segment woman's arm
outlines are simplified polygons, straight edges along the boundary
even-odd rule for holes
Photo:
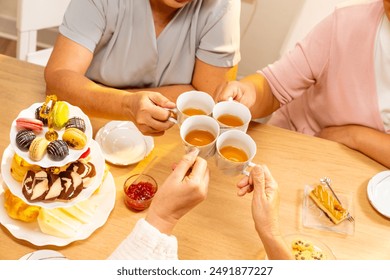
[[[187,91],[196,90],[205,92],[209,94],[214,98],[216,93],[217,86],[221,84],[225,84],[236,79],[237,71],[238,68],[237,65],[233,67],[219,67],[208,64],[204,62],[199,59],[196,59],[193,77],[191,85],[176,85],[164,86],[155,88],[139,89],[127,89],[127,91],[132,92],[140,91],[144,90],[151,91],[155,91],[160,93],[172,101],[176,102],[178,96],[182,93]]]
[[[175,237],[171,235],[174,228],[180,219],[205,199],[208,191],[209,177],[209,169],[205,160],[197,156],[199,151],[195,149],[182,157],[181,161],[177,165],[173,171],[159,188],[153,200],[145,218],[138,221],[132,232],[118,247],[111,255],[109,259],[177,259],[177,241]]]
[[[380,131],[370,128],[362,126],[356,125],[346,125],[344,126],[338,126],[328,127],[322,130],[317,136],[343,144],[366,155],[371,158],[380,163],[390,169],[390,135]]]
[[[83,109],[87,114],[99,117],[114,119],[133,120],[144,134],[159,135],[174,124],[167,121],[170,112],[162,108],[174,108],[175,104],[157,92],[145,91],[139,91],[131,93],[126,91],[103,86],[96,83],[87,78],[85,74],[92,60],[93,55],[89,50],[69,39],[59,34],[51,57],[45,70],[45,77],[47,88],[47,94],[56,94],[59,99],[65,100]]]
[[[253,191],[252,206],[252,214],[255,225],[255,228],[262,242],[267,255],[268,259],[273,260],[280,260],[293,259],[292,251],[288,246],[281,234],[279,222],[279,189],[278,184],[265,164],[262,166],[257,165],[252,169],[249,177],[245,176],[238,182],[237,187],[239,188],[238,195],[242,196]]]

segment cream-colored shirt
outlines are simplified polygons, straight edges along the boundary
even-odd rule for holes
[[[88,70],[87,75],[90,79],[108,86],[120,88],[134,88],[155,87],[174,84],[191,84],[196,57],[208,64],[220,67],[230,67],[238,64],[240,57],[239,47],[240,41],[240,0],[193,0],[179,10],[160,35],[156,38],[151,7],[149,1],[145,0],[72,0],[65,14],[63,23],[59,29],[60,33],[66,37],[85,47],[95,54]]]

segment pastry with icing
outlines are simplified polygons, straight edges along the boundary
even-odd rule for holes
[[[49,144],[47,147],[47,151],[49,158],[55,161],[60,161],[64,159],[68,154],[69,156],[69,150],[68,146],[65,141],[59,139],[49,143]]]
[[[65,126],[65,128],[76,128],[84,132],[86,131],[86,127],[85,122],[82,118],[78,117],[71,117],[67,122]]]
[[[19,149],[23,151],[28,151],[30,147],[31,144],[36,137],[36,135],[32,130],[22,129],[16,134],[16,144]]]
[[[348,216],[348,212],[328,190],[323,185],[319,184],[309,193],[310,198],[314,201],[319,208],[326,213],[327,216],[331,219],[334,224],[338,224],[345,220]]]

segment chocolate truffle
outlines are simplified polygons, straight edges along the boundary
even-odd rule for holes
[[[47,147],[47,151],[49,158],[55,161],[59,161],[63,159],[68,155],[69,155],[69,150],[68,146],[65,141],[61,140],[56,140],[51,142],[50,142],[48,146]]]
[[[83,132],[85,132],[86,128],[85,123],[83,119],[79,117],[71,117],[67,122],[65,126],[67,128],[76,128],[82,131]]]
[[[17,147],[23,151],[27,151],[30,147],[31,144],[36,137],[36,136],[33,131],[29,130],[21,130],[17,133],[16,138],[16,143]]]

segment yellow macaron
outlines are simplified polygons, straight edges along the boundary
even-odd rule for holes
[[[54,106],[52,111],[53,121],[54,126],[58,129],[62,129],[65,125],[69,119],[69,107],[66,102],[62,101],[57,101]]]
[[[87,137],[85,133],[80,130],[76,128],[67,128],[62,136],[62,140],[66,142],[70,148],[78,150],[83,149],[87,143]]]

